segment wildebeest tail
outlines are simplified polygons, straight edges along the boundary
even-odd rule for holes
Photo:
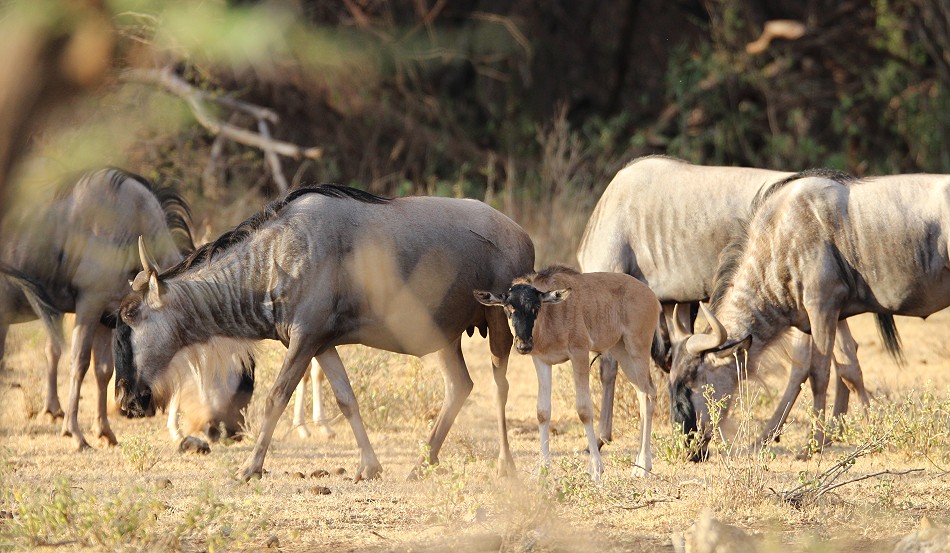
[[[668,348],[668,334],[662,331],[661,327],[658,326],[653,338],[651,349],[651,357],[656,365],[665,372],[669,373],[671,369],[672,361],[669,355],[670,348]],[[663,317],[660,318],[662,323]]]
[[[902,349],[902,344],[897,329],[893,315],[889,314],[876,314],[877,325],[886,350],[897,363],[903,364],[905,360]]]
[[[54,306],[45,289],[41,284],[29,276],[7,265],[0,264],[0,277],[21,291],[35,313],[45,326],[50,337],[61,344],[64,340],[61,327],[58,323],[63,314]]]

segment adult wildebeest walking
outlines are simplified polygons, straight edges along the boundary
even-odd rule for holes
[[[57,311],[76,313],[72,338],[70,395],[63,425],[63,434],[72,436],[78,450],[89,447],[79,427],[78,416],[80,387],[94,351],[96,377],[99,389],[98,412],[94,434],[109,444],[116,444],[106,413],[106,388],[112,374],[111,330],[99,323],[104,314],[117,309],[128,288],[128,279],[136,273],[136,237],[145,236],[162,262],[171,263],[180,259],[175,238],[190,240],[187,209],[181,198],[170,189],[153,187],[142,177],[117,169],[104,169],[84,174],[76,180],[66,181],[51,192],[49,204],[42,206],[27,206],[9,211],[3,222],[4,243],[0,248],[0,260],[20,273],[28,276],[44,290]],[[8,325],[35,317],[33,310],[15,287],[8,286],[0,291],[0,358]],[[48,346],[48,388],[44,411],[54,417],[63,416],[56,388],[56,373],[60,352],[58,342],[51,336]]]
[[[721,253],[735,236],[743,231],[743,222],[748,219],[751,203],[756,194],[793,174],[753,168],[700,166],[664,156],[651,156],[634,160],[618,173],[604,192],[588,222],[577,255],[582,271],[625,272],[648,284],[664,305],[666,327],[692,329],[691,321],[673,320],[673,304],[696,302],[709,299]],[[835,417],[847,411],[849,388],[855,389],[866,408],[869,401],[856,355],[857,346],[845,321],[840,321],[834,358],[838,380],[834,408]],[[781,401],[762,436],[763,442],[777,435],[810,369],[807,359],[810,340],[804,333],[795,333],[791,355],[793,363],[788,385]],[[609,442],[612,432],[612,410],[616,363],[608,353],[601,357],[601,376],[603,388],[601,439]],[[662,368],[666,368],[666,359],[655,359]],[[674,348],[668,346],[657,351],[673,352]]]
[[[636,389],[640,406],[641,428],[640,448],[634,471],[634,476],[643,476],[652,469],[650,438],[656,392],[650,373],[650,351],[661,310],[658,300],[647,286],[631,276],[620,273],[581,273],[565,266],[555,266],[514,280],[507,292],[498,295],[488,291],[476,291],[475,296],[483,305],[503,307],[515,331],[515,346],[519,353],[532,355],[539,381],[538,412],[542,465],[550,465],[549,443],[551,407],[551,365],[571,360],[576,396],[576,409],[587,434],[590,457],[590,476],[596,481],[600,481],[603,465],[593,426],[593,408],[589,388],[590,352],[613,354]]]
[[[888,315],[927,316],[950,305],[950,230],[950,178],[930,175],[904,175],[899,187],[877,178],[859,182],[844,174],[816,171],[794,175],[757,198],[747,233],[729,247],[712,296],[713,308],[705,314],[712,327],[711,333],[690,335],[681,345],[683,349],[671,372],[673,417],[689,430],[708,423],[708,410],[702,395],[705,384],[712,384],[717,399],[733,392],[739,379],[728,352],[740,346],[748,350],[748,372],[755,372],[760,353],[790,325],[812,334],[811,360],[816,409],[821,407],[828,380],[813,378],[829,365],[838,320],[865,312]],[[825,442],[820,426],[814,435],[818,445]]]
[[[133,409],[150,394],[162,395],[168,363],[179,349],[222,336],[252,340],[279,339],[289,349],[267,401],[265,416],[255,448],[237,476],[245,480],[262,473],[264,457],[279,417],[314,355],[324,369],[342,412],[350,423],[362,453],[357,479],[375,477],[382,471],[364,429],[356,400],[335,346],[354,343],[417,356],[437,352],[443,366],[446,397],[429,438],[428,461],[436,462],[445,436],[473,385],[461,353],[461,333],[476,328],[488,332],[497,392],[500,446],[499,471],[512,469],[504,413],[508,390],[506,371],[512,339],[502,309],[481,307],[471,294],[476,289],[498,289],[532,269],[535,251],[528,235],[506,216],[478,201],[431,197],[386,199],[351,188],[326,185],[295,190],[162,274],[142,249],[144,270],[137,276],[134,291],[122,302],[116,341],[117,394],[125,408]]]

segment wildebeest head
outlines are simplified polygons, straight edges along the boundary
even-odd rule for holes
[[[488,306],[499,306],[503,307],[514,335],[514,343],[518,353],[527,354],[531,352],[534,346],[533,341],[533,328],[543,303],[556,304],[568,298],[571,292],[570,288],[543,292],[528,284],[515,284],[506,293],[499,295],[484,291],[474,291],[475,298],[482,304]]]
[[[682,326],[677,312],[679,305],[674,310],[672,337],[672,350],[673,364],[670,374],[669,387],[671,402],[671,420],[675,431],[680,431],[700,441],[691,459],[696,462],[707,458],[707,446],[711,435],[709,401],[718,402],[735,391],[738,377],[732,361],[732,354],[739,349],[748,349],[751,342],[751,336],[739,341],[727,342],[727,331],[703,303],[699,306],[711,328],[709,333],[692,334]]]
[[[139,251],[143,269],[132,282],[132,291],[122,302],[119,310],[113,342],[113,348],[116,370],[116,399],[119,406],[130,416],[144,416],[154,400],[163,405],[167,395],[169,384],[162,378],[171,360],[180,348],[174,326],[162,309],[166,302],[168,292],[164,283],[160,281],[158,267],[145,248],[144,240],[139,237]]]

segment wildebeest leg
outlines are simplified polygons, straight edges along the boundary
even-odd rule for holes
[[[536,369],[538,381],[537,416],[539,428],[540,446],[540,464],[542,469],[548,469],[550,465],[550,422],[552,410],[551,404],[552,382],[552,367],[536,357],[532,357]]]
[[[652,469],[652,456],[650,443],[652,430],[652,421],[656,400],[656,390],[650,372],[649,357],[644,355],[642,348],[638,349],[632,345],[620,344],[611,350],[619,361],[621,369],[634,386],[636,390],[638,398],[641,423],[640,448],[632,476],[639,477],[646,476]],[[649,344],[645,351],[649,351]]]
[[[80,430],[78,420],[79,401],[82,382],[90,364],[93,344],[96,330],[99,325],[98,316],[93,316],[89,313],[99,313],[102,309],[94,310],[87,307],[90,303],[80,300],[83,305],[77,305],[76,321],[73,331],[71,351],[71,370],[70,393],[63,425],[62,436],[72,436],[77,450],[82,450],[90,447]]]
[[[96,437],[108,445],[116,445],[117,441],[108,421],[107,405],[108,387],[114,371],[114,363],[112,351],[112,330],[99,324],[95,330],[94,343],[94,370],[98,388],[97,403],[97,417],[93,432]]]
[[[377,458],[369,439],[362,420],[356,398],[342,362],[336,349],[332,348],[319,355],[316,359],[330,384],[341,411],[350,424],[361,452],[361,461],[354,481],[378,478],[383,470]],[[311,380],[317,382],[316,377]]]
[[[418,467],[410,474],[410,478],[417,477],[425,466],[438,464],[438,456],[442,445],[457,415],[473,388],[473,383],[463,358],[461,348],[461,337],[459,336],[454,342],[436,353],[439,359],[444,382],[444,396],[443,403],[433,428],[428,439],[428,456],[420,459]]]
[[[810,336],[798,330],[794,329],[792,338],[790,355],[791,359],[791,368],[787,386],[776,410],[767,424],[763,433],[760,438],[760,443],[764,445],[774,440],[778,441],[785,421],[799,395],[802,386],[810,377],[809,373],[811,361],[812,341]]]
[[[599,427],[598,449],[602,448],[602,446],[612,441],[613,412],[615,396],[616,377],[618,369],[617,362],[610,354],[605,352],[600,357],[599,373],[602,387],[602,394],[601,413]]]
[[[506,476],[515,472],[515,466],[509,443],[507,431],[506,408],[509,391],[509,384],[507,378],[507,370],[513,339],[502,308],[486,308],[486,317],[489,329],[489,342],[494,381],[496,388],[496,398],[497,420],[499,439],[499,452],[497,472],[500,476]],[[459,349],[458,358],[466,375],[469,374]]]
[[[47,391],[44,409],[42,413],[52,421],[58,418],[62,418],[64,415],[58,396],[58,366],[62,351],[62,341],[53,336],[48,336],[45,350],[47,361]],[[57,329],[62,329],[62,317],[57,317],[57,321],[54,325]]]
[[[824,429],[827,395],[827,390],[830,378],[830,371],[838,319],[838,313],[820,309],[820,301],[813,304],[806,303],[806,309],[808,313],[811,326],[813,344],[811,358],[810,378],[813,397],[814,414],[816,421],[813,437],[814,442],[818,448],[822,448],[828,443],[826,438]]]
[[[180,389],[174,391],[169,402],[167,409],[168,413],[167,422],[167,429],[173,442],[180,442],[183,438],[179,425],[179,412],[180,396],[181,394]]]
[[[590,455],[589,466],[589,472],[592,479],[596,482],[600,481],[603,470],[603,464],[600,452],[597,447],[597,436],[594,431],[593,424],[593,407],[590,394],[590,388],[589,351],[571,352],[571,359],[576,396],[575,405],[580,420],[584,426],[587,436]]]
[[[326,379],[322,368],[318,361],[314,359],[311,365],[311,381],[313,397],[312,420],[318,429],[325,437],[330,438],[336,436],[335,432],[331,427],[322,400],[322,382]]]
[[[299,438],[307,438],[311,435],[307,427],[305,416],[306,405],[305,397],[307,381],[315,378],[317,364],[314,358],[309,373],[305,371],[304,375],[298,384],[295,391],[295,401],[293,422],[293,426],[296,430]],[[316,396],[314,400],[316,403]]]
[[[245,482],[254,477],[258,478],[262,475],[264,459],[277,423],[286,406],[295,388],[302,378],[318,346],[313,340],[298,334],[291,336],[281,368],[265,402],[264,419],[254,449],[239,471],[235,474],[235,478]]]
[[[837,381],[835,400],[833,408],[833,416],[836,420],[842,415],[847,412],[850,394],[851,390],[858,395],[866,414],[870,405],[869,397],[864,385],[862,372],[857,357],[857,351],[858,345],[852,336],[847,320],[838,322],[834,350],[834,362]]]

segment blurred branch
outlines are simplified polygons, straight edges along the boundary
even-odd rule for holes
[[[322,158],[323,150],[319,147],[306,148],[290,143],[271,138],[268,132],[266,136],[221,121],[212,116],[205,108],[204,102],[211,101],[254,116],[259,122],[264,121],[276,122],[278,118],[275,112],[266,108],[231,98],[213,96],[193,86],[177,75],[170,68],[158,69],[132,69],[122,74],[122,80],[160,86],[166,91],[180,97],[186,101],[200,124],[216,135],[220,135],[239,143],[260,149],[266,153],[277,154],[296,159],[306,158],[317,159]]]

